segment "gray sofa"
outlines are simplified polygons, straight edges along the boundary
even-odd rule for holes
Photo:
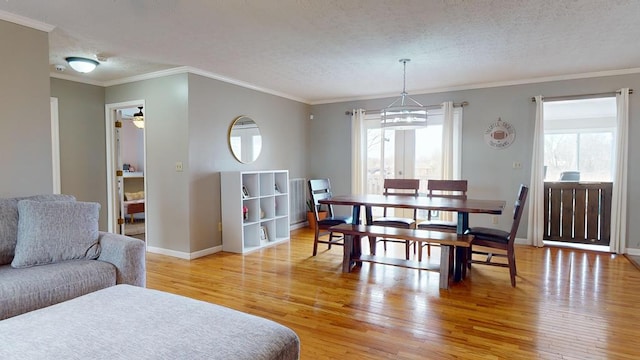
[[[73,298],[118,284],[126,284],[145,287],[145,242],[134,238],[98,231],[99,204],[75,201],[74,197],[66,195],[39,195],[31,197],[0,199],[0,320],[65,301]]]

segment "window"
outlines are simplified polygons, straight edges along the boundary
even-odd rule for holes
[[[550,101],[544,103],[544,127],[545,131],[544,142],[545,180],[550,181],[562,180],[562,172],[578,172],[580,181],[612,181],[614,136],[616,123],[616,101],[615,97],[599,98],[563,101]]]
[[[365,116],[366,139],[365,170],[366,187],[365,192],[371,194],[379,194],[383,192],[383,183],[385,178],[415,178],[420,179],[420,192],[426,193],[427,179],[442,179],[443,122],[444,116],[442,109],[428,111],[427,127],[411,130],[399,130],[381,129],[380,114],[369,114]],[[454,108],[454,178],[460,178],[460,145],[462,108]]]

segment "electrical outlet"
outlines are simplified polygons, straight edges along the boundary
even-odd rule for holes
[[[492,223],[495,225],[497,225],[499,220],[499,217],[497,216],[492,216]]]
[[[175,165],[176,172],[182,172],[183,170],[183,162],[178,161],[177,163],[176,161],[176,167]]]
[[[512,167],[513,165],[513,169],[520,169],[522,168],[522,164],[520,162],[514,161]]]

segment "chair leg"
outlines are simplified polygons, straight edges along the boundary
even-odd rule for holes
[[[470,254],[467,247],[463,249],[461,249],[462,254],[462,258],[460,259],[462,263],[459,268],[461,269],[461,275],[462,279],[465,279],[467,274],[467,267],[469,263],[470,265],[470,260],[468,257]]]
[[[330,231],[329,236],[328,249],[330,250],[332,245],[333,233],[331,232]]]
[[[313,255],[311,256],[316,256],[317,252],[318,242],[319,234],[319,230],[317,226],[316,225],[315,232],[314,242],[313,249]]]
[[[515,268],[515,264],[511,263],[509,267],[511,283],[512,287],[516,287],[516,279]]]
[[[409,260],[410,256],[410,249],[411,245],[410,241],[406,240],[405,243],[405,252],[406,260]]]
[[[512,287],[516,287],[516,271],[515,254],[513,249],[509,249],[507,253],[509,266],[510,278]]]
[[[430,244],[427,243],[427,256],[430,257],[431,255],[431,248]]]

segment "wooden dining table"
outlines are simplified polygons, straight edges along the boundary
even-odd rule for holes
[[[361,217],[361,210],[364,206],[366,224],[372,224],[373,219],[372,212],[372,207],[386,207],[402,209],[412,209],[436,211],[448,211],[457,213],[457,234],[463,234],[469,227],[469,213],[501,215],[507,202],[500,200],[464,199],[441,196],[388,196],[376,194],[365,194],[363,195],[337,195],[319,202],[323,204],[351,206],[353,223],[359,225]],[[465,249],[457,247],[454,259],[454,281],[460,281],[464,275],[464,267]],[[351,251],[356,257],[360,256],[361,241],[354,241]]]

